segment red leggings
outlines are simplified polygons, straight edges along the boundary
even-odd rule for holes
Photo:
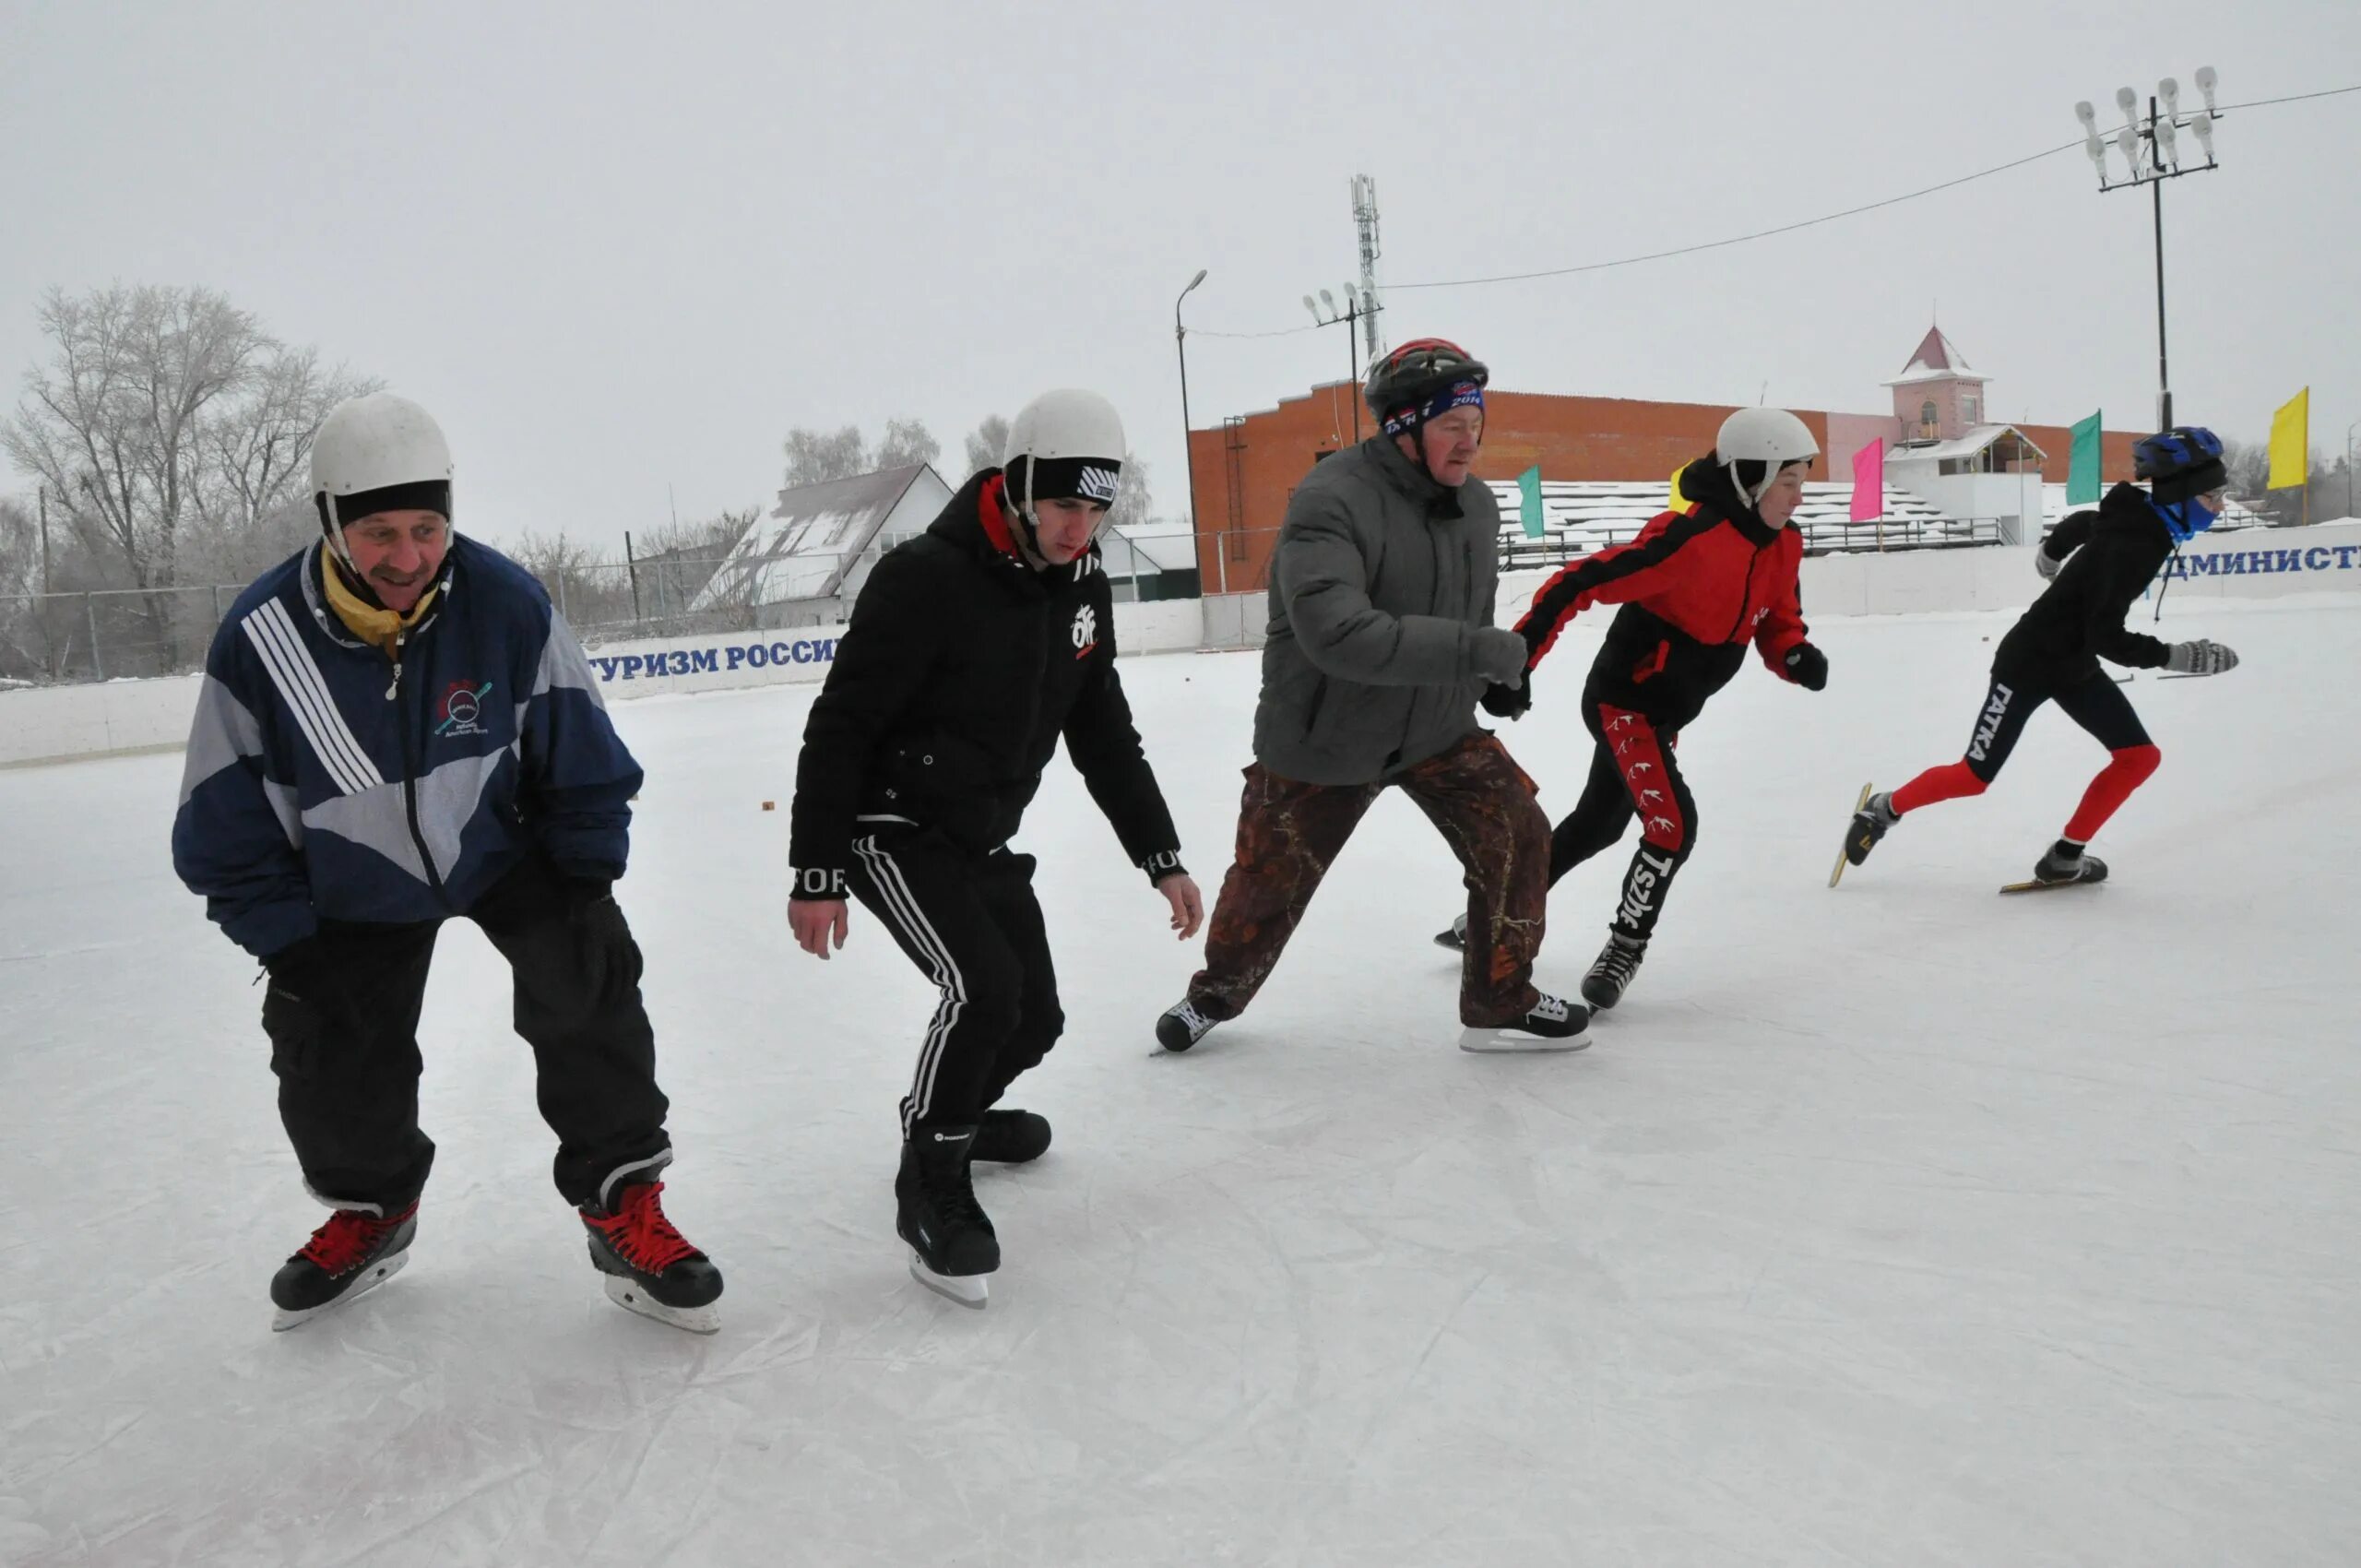
[[[2110,749],[2110,761],[2090,783],[2062,837],[2074,843],[2087,843],[2130,795],[2158,766],[2162,758],[2118,685],[2103,672],[2051,692],[1996,675],[1979,711],[1967,754],[1962,760],[1928,769],[1892,793],[1892,803],[1898,815],[1946,800],[1980,795],[2000,770],[2032,713],[2050,700]]]

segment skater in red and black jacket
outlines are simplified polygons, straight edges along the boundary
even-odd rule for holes
[[[1857,866],[1901,816],[1938,802],[1982,794],[2000,771],[2034,711],[2051,701],[2108,749],[2111,759],[2092,781],[2062,836],[2035,864],[2034,881],[2045,885],[2101,881],[2107,868],[2084,848],[2130,795],[2155,771],[2162,758],[2122,690],[2100,667],[2100,661],[2208,676],[2236,667],[2236,653],[2204,639],[2170,645],[2126,628],[2126,614],[2181,543],[2211,526],[2225,505],[2227,478],[2219,439],[2201,427],[2179,427],[2144,439],[2135,448],[2135,476],[2152,488],[2118,482],[2094,509],[2066,517],[2036,551],[2035,565],[2052,583],[2001,640],[1964,758],[1926,770],[1894,791],[1871,794],[1852,820],[1845,842],[1845,860]]]
[[[1738,671],[1750,642],[1774,674],[1816,693],[1827,683],[1827,659],[1808,639],[1797,587],[1803,545],[1790,525],[1819,445],[1800,418],[1783,410],[1738,410],[1719,429],[1714,453],[1685,467],[1676,478],[1674,507],[1654,518],[1631,543],[1601,550],[1562,569],[1543,586],[1516,628],[1529,648],[1524,685],[1490,688],[1482,705],[1495,716],[1516,719],[1530,707],[1533,671],[1572,618],[1595,603],[1621,604],[1583,689],[1583,719],[1597,743],[1581,801],[1552,832],[1549,883],[1618,842],[1635,815],[1643,827],[1605,947],[1582,984],[1582,995],[1595,1009],[1613,1008],[1637,972],[1672,879],[1694,849],[1697,809],[1674,755],[1679,733]],[[1436,937],[1447,948],[1461,945],[1457,924]]]

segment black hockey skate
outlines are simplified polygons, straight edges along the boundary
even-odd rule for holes
[[[693,1333],[711,1334],[720,1327],[716,1303],[724,1288],[720,1271],[671,1225],[660,1207],[661,1182],[642,1182],[623,1187],[616,1196],[613,1213],[589,1204],[578,1211],[587,1229],[590,1260],[604,1277],[608,1298],[628,1310]]]
[[[1466,944],[1467,916],[1463,913],[1454,918],[1450,927],[1437,933],[1433,940],[1438,946],[1455,952],[1464,952]]]
[[[1582,997],[1596,1011],[1612,1010],[1628,988],[1644,956],[1646,943],[1614,932],[1580,986]]]
[[[1000,1252],[994,1229],[974,1194],[969,1166],[977,1127],[917,1125],[909,1131],[896,1180],[897,1233],[911,1247],[910,1272],[919,1283],[965,1307],[982,1308],[988,1301],[987,1277],[999,1267]]]
[[[388,1218],[368,1211],[338,1207],[299,1253],[289,1259],[273,1278],[269,1291],[276,1310],[273,1331],[290,1330],[375,1288],[403,1268],[415,1233],[416,1201]]]
[[[1155,1031],[1158,1042],[1168,1051],[1185,1052],[1201,1040],[1220,1020],[1210,1017],[1199,1010],[1192,1002],[1185,998],[1160,1016]]]
[[[1028,1111],[994,1109],[983,1111],[971,1147],[970,1159],[1015,1165],[1032,1161],[1047,1151],[1051,1142],[1051,1126],[1045,1117]]]
[[[1591,1013],[1582,1004],[1542,992],[1534,1007],[1518,1018],[1498,1026],[1465,1026],[1460,1040],[1461,1051],[1484,1053],[1575,1051],[1588,1046],[1587,1028]]]

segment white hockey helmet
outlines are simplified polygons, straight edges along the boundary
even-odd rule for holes
[[[447,443],[436,422],[420,404],[392,393],[379,392],[340,402],[324,421],[313,443],[310,460],[313,494],[328,543],[350,564],[341,532],[347,522],[378,512],[392,510],[433,510],[450,518],[453,465]]]
[[[1821,455],[1819,444],[1803,421],[1792,412],[1778,409],[1758,407],[1738,409],[1724,422],[1715,438],[1714,459],[1728,472],[1738,493],[1750,505],[1759,505],[1782,468],[1790,463],[1808,462]]]
[[[1093,391],[1068,388],[1044,392],[1022,408],[1010,426],[1004,458],[1008,497],[1030,527],[1036,501],[1081,498],[1112,506],[1117,495],[1127,445],[1121,419],[1110,401]]]

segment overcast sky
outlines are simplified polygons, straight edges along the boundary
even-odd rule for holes
[[[1898,194],[2074,139],[2073,101],[2216,65],[2226,104],[2361,82],[2361,6],[2351,0],[2163,0],[2107,6],[2000,1],[1948,8],[1880,3],[1303,5],[744,4],[0,4],[0,388],[16,403],[43,290],[139,282],[214,286],[270,327],[429,405],[456,447],[461,525],[495,540],[558,527],[608,546],[667,516],[669,485],[683,518],[771,498],[789,427],[922,417],[957,470],[964,432],[1051,385],[1092,386],[1115,399],[1169,515],[1185,511],[1172,298],[1199,266],[1212,275],[1188,303],[1191,410],[1203,426],[1343,374],[1342,327],[1253,341],[1211,336],[1307,326],[1299,296],[1355,274],[1349,177],[1374,175],[1384,223],[1381,286],[1563,266],[1722,237]],[[2145,427],[2155,391],[2153,262],[2145,193],[2102,196],[2078,150],[1881,212],[1699,256],[1532,283],[1389,293],[1388,335],[1454,337],[1513,389],[1877,411],[1932,312],[1990,384],[1994,417]],[[2361,407],[2361,93],[2232,116],[2219,129],[2222,168],[2164,191],[2177,414],[2259,440],[2277,402],[2309,383],[2315,445],[2338,450]],[[30,488],[0,459],[0,493]]]

